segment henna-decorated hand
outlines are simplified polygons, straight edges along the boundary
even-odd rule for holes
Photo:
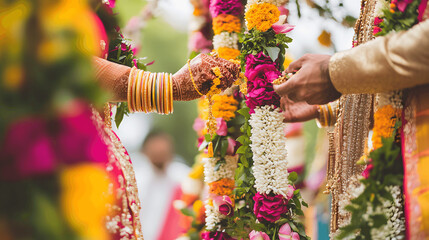
[[[218,66],[222,75],[221,82],[218,88],[224,90],[232,85],[233,82],[239,77],[240,69],[239,65],[221,58],[218,58],[204,54],[200,54],[189,62],[194,80],[199,92],[206,94],[210,89],[216,76],[211,69]],[[184,101],[188,101],[199,98],[200,94],[196,91],[189,72],[188,63],[173,75],[173,96],[174,100]]]

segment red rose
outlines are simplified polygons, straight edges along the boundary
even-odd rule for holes
[[[254,212],[256,216],[259,221],[264,222],[262,221],[274,222],[280,219],[281,215],[288,211],[287,206],[288,201],[281,195],[273,195],[275,196],[262,194],[258,193],[252,198],[255,202],[254,208]]]

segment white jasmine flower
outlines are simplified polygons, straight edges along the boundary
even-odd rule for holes
[[[206,209],[205,214],[206,212],[206,229],[209,230],[217,230],[217,225],[222,219],[226,217],[226,216],[221,214],[220,212],[216,211],[214,207],[210,205],[206,202],[206,206],[205,204]]]
[[[221,47],[225,47],[234,49],[238,49],[238,34],[236,33],[223,32],[219,34],[214,36],[213,39],[213,43],[214,49],[217,49]]]
[[[219,160],[219,158],[203,158],[204,168],[205,182],[208,183],[214,182],[224,178],[234,179],[235,173],[236,167],[237,169],[238,156],[226,156],[225,159],[225,163],[222,163],[217,171],[215,171],[216,164]]]
[[[251,115],[249,122],[252,128],[251,132],[252,134],[250,138],[252,143],[251,146],[253,153],[253,162],[254,160],[253,170],[255,178],[255,187],[258,192],[267,194],[271,193],[280,194],[286,197],[289,183],[288,178],[287,164],[285,142],[283,116],[279,109],[275,109],[269,105],[255,108],[255,113]]]

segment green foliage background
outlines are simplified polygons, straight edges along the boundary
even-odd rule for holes
[[[173,28],[161,18],[154,18],[149,20],[142,32],[141,47],[138,57],[148,57],[147,62],[155,61],[154,65],[148,66],[148,70],[154,72],[167,72],[174,73],[182,67],[186,63],[189,54],[187,47],[188,33],[178,31]],[[152,118],[153,128],[160,129],[172,135],[175,143],[176,153],[182,156],[188,165],[192,164],[197,153],[196,141],[197,137],[192,127],[194,120],[197,116],[196,101],[190,102],[174,102],[174,114],[170,115],[165,115],[149,114],[146,116]],[[138,0],[129,0],[125,1],[117,1],[114,12],[118,13],[119,26],[123,28],[131,17],[138,15],[141,11],[146,3],[146,1]]]

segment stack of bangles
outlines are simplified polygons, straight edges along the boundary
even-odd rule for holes
[[[147,113],[154,112],[162,114],[168,114],[173,113],[173,92],[172,75],[167,73],[153,73],[137,69],[138,68],[133,67],[130,72],[128,80],[128,89],[127,93],[128,107],[130,112],[143,112]]]
[[[334,126],[337,119],[337,102],[333,102],[325,105],[318,105],[318,108],[319,116],[316,120],[317,124],[319,128],[325,127]]]

